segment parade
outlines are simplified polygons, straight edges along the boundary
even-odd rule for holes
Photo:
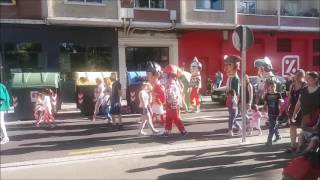
[[[152,179],[156,180],[246,179],[319,180],[320,176],[320,23],[320,4],[318,0],[280,0],[271,2],[263,0],[106,0],[0,0],[0,120],[1,134],[0,179]]]

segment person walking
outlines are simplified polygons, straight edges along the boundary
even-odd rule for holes
[[[305,87],[301,90],[299,98],[294,110],[293,114],[291,118],[291,121],[295,122],[299,112],[301,109],[302,117],[302,125],[301,123],[302,132],[299,138],[298,147],[296,152],[301,152],[303,148],[304,144],[303,145],[304,140],[309,141],[311,140],[312,136],[315,132],[316,127],[320,112],[320,95],[319,78],[319,74],[316,72],[308,72],[306,76],[307,86]]]
[[[268,113],[269,128],[269,132],[267,141],[266,146],[271,146],[273,142],[276,142],[280,140],[282,138],[281,137],[278,130],[278,119],[280,112],[280,105],[282,101],[282,98],[280,93],[276,92],[276,84],[274,81],[270,81],[268,82],[267,83],[267,87],[268,91],[265,96],[264,99],[265,104],[264,106]],[[274,134],[276,138],[274,141],[272,141]]]
[[[1,141],[1,144],[5,144],[9,142],[9,138],[7,133],[5,124],[4,113],[10,109],[10,97],[6,87],[4,84],[0,83],[0,121],[1,131],[3,135],[3,137]]]
[[[236,121],[236,116],[238,112],[238,101],[235,90],[231,89],[227,91],[226,107],[228,108],[229,116],[228,130],[228,134],[230,137],[234,136],[233,131],[234,128],[237,128],[239,131],[240,133],[241,128],[240,124]]]
[[[96,78],[96,84],[97,86],[95,90],[95,98],[96,102],[95,105],[94,112],[93,116],[92,121],[95,121],[96,119],[97,114],[98,114],[102,103],[104,98],[104,94],[105,86],[101,79],[100,78]]]
[[[112,91],[111,84],[112,84],[110,79],[108,78],[104,78],[104,83],[105,87],[104,92],[104,97],[102,103],[102,109],[104,109],[105,117],[108,122],[108,124],[112,123],[112,118],[110,114],[110,99]]]
[[[291,144],[290,148],[286,151],[287,153],[294,152],[296,151],[297,145],[297,128],[301,128],[302,118],[302,114],[301,109],[298,113],[295,119],[294,120],[291,118],[293,115],[294,110],[297,103],[302,90],[307,84],[304,80],[305,76],[305,71],[301,69],[299,69],[295,74],[293,81],[289,88],[288,103],[289,103],[288,110],[290,130],[290,134]]]
[[[110,78],[113,83],[112,86],[112,90],[110,102],[111,104],[110,114],[112,115],[112,120],[114,124],[115,122],[118,127],[118,130],[122,130],[123,125],[122,124],[121,106],[121,84],[118,78],[117,73],[111,73],[111,77]],[[118,116],[118,121],[116,121],[116,116]]]
[[[147,135],[147,133],[143,131],[145,127],[145,126],[148,122],[148,124],[154,134],[157,133],[159,133],[159,130],[155,129],[152,120],[152,109],[151,111],[152,96],[151,92],[152,90],[152,86],[148,83],[143,83],[142,86],[141,90],[139,93],[139,100],[140,104],[139,107],[141,108],[142,112],[142,125],[141,123],[139,134],[142,135]]]
[[[183,122],[181,120],[180,113],[179,100],[179,96],[181,96],[181,92],[178,86],[177,85],[177,67],[173,65],[168,65],[164,70],[164,71],[167,75],[166,83],[165,87],[166,99],[166,106],[165,104],[166,110],[166,116],[165,131],[162,135],[162,137],[168,137],[171,133],[172,128],[172,124],[175,123],[180,132],[185,137],[188,133],[185,129]]]

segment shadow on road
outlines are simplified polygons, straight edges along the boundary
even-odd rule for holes
[[[258,173],[262,173],[271,170],[279,169],[285,166],[287,162],[292,156],[282,153],[287,146],[284,144],[277,144],[271,147],[267,147],[263,144],[257,144],[259,145],[238,146],[206,149],[202,150],[180,151],[168,153],[164,155],[147,156],[143,157],[148,159],[157,158],[162,158],[166,156],[176,156],[183,157],[183,159],[179,160],[161,163],[156,166],[152,166],[128,170],[127,173],[135,173],[145,171],[150,171],[160,169],[179,171],[181,172],[163,175],[158,178],[159,180],[176,179],[186,180],[203,179],[233,179],[238,177],[245,178],[253,177],[258,178]],[[268,179],[268,176],[260,178]]]

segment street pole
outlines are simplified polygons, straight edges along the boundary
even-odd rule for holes
[[[242,56],[241,77],[241,106],[242,124],[242,142],[246,142],[246,113],[247,115],[246,106],[246,81],[245,77],[246,73],[246,58],[247,34],[247,30],[244,26],[242,29],[242,46],[241,50]]]

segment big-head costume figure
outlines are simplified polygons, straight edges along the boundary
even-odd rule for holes
[[[277,91],[280,92],[282,91],[282,86],[278,79],[276,77],[273,72],[273,67],[271,61],[268,57],[266,57],[259,59],[255,60],[254,65],[254,66],[257,70],[257,76],[259,77],[258,82],[258,86],[256,94],[257,94],[258,99],[256,99],[256,103],[260,104],[263,103],[259,97],[264,97],[265,92],[266,94],[267,87],[268,86],[266,86],[268,82],[276,82],[277,86]]]
[[[156,121],[156,119],[159,114],[160,118],[160,123],[162,124],[164,123],[163,114],[165,113],[163,105],[165,104],[165,90],[164,86],[160,83],[160,78],[162,71],[161,67],[158,63],[149,61],[148,63],[147,61],[147,78],[149,82],[152,86],[153,87],[152,94],[152,105],[153,117]]]
[[[195,112],[200,112],[200,98],[199,91],[201,87],[201,77],[200,73],[202,69],[202,65],[195,56],[191,64],[191,68],[190,68],[192,76],[191,75],[190,84],[191,91],[190,96],[190,101],[191,103],[194,107]]]
[[[224,70],[228,77],[226,83],[227,91],[232,89],[235,90],[237,96],[239,96],[240,90],[240,79],[238,75],[237,70],[239,69],[240,63],[240,57],[232,55],[228,56],[227,55],[224,59]]]
[[[181,120],[180,113],[179,100],[181,97],[181,90],[178,84],[177,79],[178,71],[178,67],[174,65],[169,65],[164,68],[164,72],[166,75],[166,83],[165,87],[166,103],[165,107],[166,109],[166,122],[164,136],[168,136],[171,132],[172,128],[172,124],[175,123],[176,126],[179,130],[182,135],[186,135],[187,133],[184,126],[183,122]]]

